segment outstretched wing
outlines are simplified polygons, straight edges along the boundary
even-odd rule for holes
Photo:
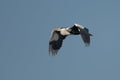
[[[78,27],[80,31],[81,36],[86,46],[89,46],[90,42],[90,36],[92,36],[92,34],[90,34],[88,29],[87,28],[82,26],[82,25],[77,24],[76,28],[77,27]]]
[[[89,46],[90,42],[90,38],[91,34],[89,34],[88,29],[85,28],[81,30],[81,36],[86,46]]]
[[[54,29],[51,34],[50,40],[49,43],[49,54],[52,53],[52,55],[56,55],[59,49],[61,48],[63,40],[66,36],[63,36],[59,33],[61,32],[56,30],[58,29]]]

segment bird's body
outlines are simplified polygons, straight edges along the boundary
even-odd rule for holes
[[[61,28],[60,30],[60,34],[64,36],[70,35],[70,34],[67,30],[67,28]]]
[[[87,28],[83,27],[83,26],[78,24],[74,24],[72,27],[68,27],[64,28],[66,27],[62,28],[56,28],[52,30],[54,31],[52,31],[49,43],[49,53],[52,53],[52,55],[56,55],[59,49],[61,48],[63,41],[67,36],[72,35],[81,35],[82,38],[85,44],[88,45],[90,44],[90,36],[92,36],[89,32]]]

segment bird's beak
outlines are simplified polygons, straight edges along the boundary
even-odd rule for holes
[[[88,35],[92,36],[94,35],[90,34]]]

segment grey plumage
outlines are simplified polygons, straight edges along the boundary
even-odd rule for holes
[[[90,42],[90,36],[92,36],[92,34],[90,34],[88,29],[87,28],[82,26],[82,25],[77,24],[73,25],[76,26],[80,31],[81,36],[86,46],[89,46]]]
[[[82,26],[83,25],[75,24],[71,27],[61,28],[56,28],[52,30],[54,31],[52,31],[49,43],[49,54],[52,53],[52,55],[56,55],[58,52],[58,51],[62,46],[63,40],[69,35],[81,35],[82,38],[86,46],[88,46],[90,43],[90,36],[92,36],[92,34],[90,34],[88,29],[87,28]]]
[[[56,55],[58,51],[61,47],[64,39],[65,39],[67,35],[61,35],[60,30],[62,29],[59,28],[57,28],[52,31],[49,43],[49,54],[52,53],[52,55]]]

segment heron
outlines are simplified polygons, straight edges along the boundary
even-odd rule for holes
[[[58,52],[61,47],[62,47],[63,41],[67,36],[72,35],[81,35],[82,39],[86,46],[89,46],[90,42],[90,36],[92,36],[91,32],[90,34],[88,28],[85,27],[79,24],[74,24],[73,26],[69,27],[55,28],[52,30],[49,42],[49,54],[51,54],[55,56]]]

